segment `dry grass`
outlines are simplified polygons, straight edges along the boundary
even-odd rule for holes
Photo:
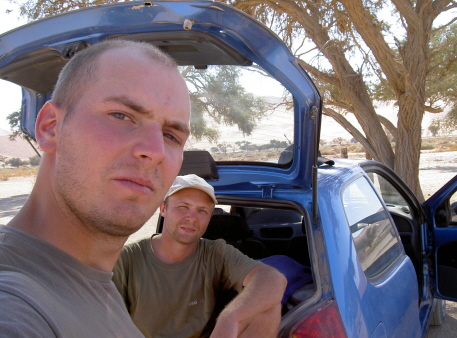
[[[0,169],[0,181],[6,181],[14,177],[21,177],[36,176],[38,169],[38,167],[34,167],[24,166],[23,167],[15,168],[10,168]]]

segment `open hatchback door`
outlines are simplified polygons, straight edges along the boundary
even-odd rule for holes
[[[36,116],[44,103],[49,100],[59,72],[74,54],[90,45],[109,39],[124,39],[144,41],[156,45],[176,59],[188,84],[192,100],[191,138],[187,145],[187,150],[203,150],[210,153],[218,165],[217,173],[208,177],[218,193],[223,193],[225,188],[241,185],[255,197],[273,197],[273,187],[298,187],[306,190],[311,187],[313,165],[317,155],[321,110],[321,98],[316,88],[284,43],[272,32],[253,18],[225,4],[210,1],[190,2],[161,1],[157,2],[128,2],[92,7],[51,17],[25,25],[0,36],[0,78],[20,85],[23,89],[23,99],[21,125],[24,132],[33,137]],[[258,156],[243,157],[243,149],[258,150]]]

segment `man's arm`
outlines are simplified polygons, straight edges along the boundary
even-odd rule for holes
[[[261,264],[253,268],[245,277],[243,283],[243,290],[233,301],[226,306],[219,316],[211,336],[215,338],[249,337],[276,337],[281,315],[281,302],[287,283],[286,278],[277,270],[265,264]]]

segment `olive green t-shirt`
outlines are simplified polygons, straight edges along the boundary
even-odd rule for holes
[[[215,306],[217,295],[223,290],[231,289],[241,292],[244,278],[251,269],[261,263],[251,259],[223,240],[214,240],[200,239],[195,251],[182,261],[175,264],[166,264],[156,257],[151,248],[149,237],[138,242],[130,244],[124,248],[114,269],[113,280],[121,294],[134,323],[146,337],[157,337],[182,338],[208,336],[210,332],[205,328],[212,315]]]

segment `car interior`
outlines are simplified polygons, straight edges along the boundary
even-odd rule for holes
[[[315,291],[311,267],[311,260],[308,248],[308,239],[306,233],[305,217],[298,206],[290,203],[271,200],[245,199],[228,196],[218,195],[218,202],[203,238],[212,239],[223,239],[251,258],[259,260],[276,268],[284,274],[288,280],[288,284],[282,304],[284,314],[313,295]],[[210,154],[205,151],[185,151],[184,156],[184,161],[179,175],[196,174],[210,181],[218,177],[216,165]],[[157,232],[162,232],[163,218],[159,217]],[[232,294],[220,296],[227,302],[236,295]]]

